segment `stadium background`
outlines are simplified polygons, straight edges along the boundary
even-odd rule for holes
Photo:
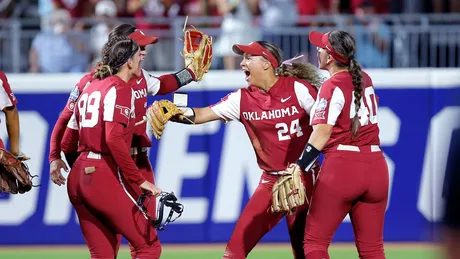
[[[160,42],[151,47],[144,67],[156,76],[180,69],[183,63],[180,53],[183,44],[176,38],[181,37],[185,14],[190,15],[189,23],[214,36],[215,50],[212,69],[203,82],[184,87],[181,91],[188,93],[190,106],[204,106],[217,102],[230,91],[245,86],[243,75],[224,51],[226,37],[242,43],[250,38],[270,40],[282,46],[286,59],[298,54],[304,54],[304,60],[316,64],[316,52],[306,38],[312,29],[326,31],[338,28],[347,30],[357,37],[359,60],[372,77],[380,99],[379,121],[382,146],[390,168],[391,186],[386,218],[385,239],[388,245],[388,258],[440,258],[436,245],[440,238],[437,225],[442,215],[444,173],[451,137],[460,129],[460,72],[457,67],[460,59],[460,22],[455,3],[438,5],[444,1],[330,1],[295,0],[291,1],[259,1],[257,10],[249,16],[241,15],[246,7],[255,1],[209,1],[138,0],[115,1],[115,16],[110,1],[87,0],[9,1],[0,1],[0,69],[6,72],[17,99],[21,122],[21,150],[32,158],[28,164],[32,172],[40,175],[40,187],[27,194],[0,197],[0,258],[88,258],[75,214],[67,198],[66,188],[56,186],[49,181],[48,146],[51,131],[72,87],[97,59],[101,39],[106,39],[107,24],[126,22],[136,24],[146,32],[160,36]],[[260,174],[253,151],[242,126],[237,123],[216,123],[186,127],[169,123],[161,142],[154,141],[150,153],[158,184],[163,190],[174,191],[186,207],[183,216],[159,234],[164,245],[164,258],[220,258],[238,216],[258,182]],[[283,221],[263,239],[263,243],[250,258],[290,258],[287,232]],[[353,243],[351,224],[347,218],[334,237],[333,258],[357,258]],[[58,33],[52,21],[67,21],[69,30]],[[293,5],[298,15],[275,16],[277,11],[289,10]],[[126,6],[137,2],[144,4],[134,13]],[[219,7],[224,2],[237,9],[230,13]],[[249,19],[243,32],[234,21]],[[72,3],[89,8],[79,12],[70,7]],[[0,138],[7,140],[6,129],[1,125]],[[69,15],[54,11],[64,9],[68,3]],[[149,98],[149,103],[162,98],[173,99],[169,96]],[[125,246],[120,258],[129,258]]]

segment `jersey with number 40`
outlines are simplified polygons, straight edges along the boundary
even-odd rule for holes
[[[377,117],[378,105],[378,98],[375,93],[371,78],[367,74],[363,72],[363,93],[358,114],[360,123],[357,135],[353,139],[352,132],[352,120],[356,113],[355,99],[354,94],[354,87],[352,83],[352,77],[348,72],[344,71],[336,74],[329,79],[325,81],[319,91],[317,99],[312,111],[311,125],[324,124],[333,125],[332,133],[329,140],[326,144],[322,151],[326,152],[338,144],[358,146],[375,145],[379,145],[379,130]]]
[[[124,139],[128,147],[130,146],[132,139],[135,121],[133,88],[117,76],[111,76],[103,80],[93,80],[89,86],[83,90],[76,102],[74,112],[69,122],[68,127],[79,131],[79,143],[78,152],[91,151],[97,153],[110,154],[105,138],[105,122],[117,122],[125,125]]]
[[[225,97],[218,103],[211,106],[212,110],[222,119],[226,121],[237,120],[243,124],[251,141],[256,154],[259,167],[264,171],[271,172],[284,170],[289,163],[292,163],[299,158],[309,139],[312,129],[309,123],[309,115],[315,100],[314,98],[317,94],[317,89],[305,81],[290,77],[280,77],[273,87],[267,92],[262,91],[256,87],[252,86],[234,91]]]

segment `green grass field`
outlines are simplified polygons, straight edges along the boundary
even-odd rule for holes
[[[85,259],[89,258],[89,254],[85,247],[17,247],[11,248],[3,246],[0,250],[0,259]],[[221,244],[216,245],[164,245],[161,259],[218,259],[222,257],[223,251],[225,246]],[[390,244],[386,245],[386,255],[387,259],[438,259],[442,258],[440,250],[438,247],[432,244],[412,244]],[[286,259],[293,258],[288,245],[277,245],[264,244],[258,246],[250,255],[247,259]],[[336,244],[331,246],[330,253],[332,259],[354,259],[358,258],[356,250],[353,244]],[[130,259],[129,252],[127,247],[122,247],[119,254],[119,259]]]

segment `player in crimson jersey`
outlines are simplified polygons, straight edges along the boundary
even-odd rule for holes
[[[78,151],[80,155],[75,162],[70,172],[67,186],[69,198],[77,213],[83,234],[93,259],[111,259],[116,258],[119,243],[118,234],[124,236],[133,247],[138,259],[155,259],[160,258],[161,248],[155,228],[141,213],[137,208],[133,196],[137,194],[135,189],[141,189],[156,195],[162,192],[145,178],[133,161],[129,152],[134,130],[135,118],[135,100],[134,91],[128,83],[131,78],[138,77],[142,74],[140,49],[136,42],[127,37],[113,37],[104,47],[102,60],[103,64],[95,70],[94,75],[97,80],[93,80],[90,86],[83,90],[76,102],[75,112],[68,126],[79,131],[79,140]]]
[[[309,125],[309,116],[316,97],[321,78],[316,68],[310,65],[291,63],[292,59],[281,63],[281,50],[272,43],[264,41],[258,41],[245,45],[233,45],[233,51],[244,57],[240,65],[246,76],[248,87],[239,89],[229,94],[218,103],[205,108],[184,108],[186,116],[197,124],[217,120],[221,120],[226,122],[235,120],[243,124],[251,141],[257,157],[258,165],[263,171],[259,184],[240,216],[225,251],[223,258],[244,259],[256,245],[263,236],[268,232],[283,218],[284,214],[271,212],[271,191],[281,172],[285,169],[287,164],[294,162],[300,155],[312,131]],[[294,255],[297,259],[304,258],[303,245],[304,227],[308,206],[306,202],[304,206],[298,208],[294,214],[286,217]],[[311,194],[313,182],[312,173],[303,179],[308,198]]]
[[[310,33],[310,42],[318,47],[318,60],[320,69],[328,70],[331,77],[323,83],[312,111],[311,124],[314,129],[302,155],[295,164],[306,171],[322,152],[326,155],[316,182],[305,229],[305,239],[304,248],[307,259],[322,259],[329,258],[327,250],[335,231],[348,213],[354,229],[355,241],[361,259],[385,259],[383,243],[384,216],[387,204],[389,182],[388,167],[380,147],[378,120],[378,101],[371,78],[361,70],[361,66],[354,57],[356,50],[355,39],[346,32],[337,30],[326,34],[315,32]]]
[[[65,179],[61,172],[61,168],[68,172],[67,166],[61,158],[61,150],[64,151],[68,164],[71,166],[79,154],[76,149],[78,141],[78,132],[69,128],[65,128],[72,115],[76,101],[82,92],[93,81],[93,72],[84,76],[74,88],[53,130],[50,141],[50,153],[49,157],[51,178],[54,183],[61,185],[65,183]],[[128,82],[134,90],[136,118],[141,121],[146,112],[147,100],[147,95],[165,95],[172,92],[196,79],[193,70],[193,66],[173,74],[168,74],[158,77],[154,77],[144,70],[139,76],[135,76]],[[134,161],[145,178],[154,184],[154,175],[152,167],[148,157],[147,149],[151,146],[151,141],[146,132],[146,124],[141,124],[134,127],[134,134],[131,145],[131,154]],[[141,51],[141,60],[143,60],[146,54],[145,46],[157,42],[158,38],[146,35],[141,31],[129,24],[123,24],[116,27],[109,35],[109,39],[119,36],[128,36],[133,39],[140,45]],[[156,211],[156,200],[152,199],[147,205],[149,211]],[[135,258],[135,251],[131,249],[132,256]]]
[[[71,167],[78,155],[76,149],[78,138],[74,136],[76,133],[69,129],[66,130],[66,126],[73,112],[76,100],[84,89],[90,84],[93,79],[93,73],[89,73],[82,78],[75,86],[70,95],[68,101],[56,123],[51,136],[50,143],[50,152],[49,157],[51,178],[55,184],[61,185],[65,183],[65,179],[61,173],[61,169],[68,171],[67,166],[61,158],[61,150],[65,152],[66,159]],[[143,115],[145,115],[148,95],[163,95],[168,94],[189,83],[196,79],[192,68],[187,68],[173,74],[162,75],[158,78],[151,75],[143,69],[141,75],[132,78],[129,83],[134,90],[135,102],[137,117],[141,120]],[[146,123],[135,127],[135,135],[133,139],[132,148],[131,152],[138,165],[149,180],[153,181],[153,172],[147,156],[147,148],[151,146],[151,142],[150,138],[146,133]],[[145,46],[157,42],[158,38],[151,36],[147,36],[141,31],[129,24],[123,24],[116,27],[109,35],[109,39],[118,36],[128,36],[136,41],[141,46],[141,57],[143,61],[146,54]],[[66,139],[66,141],[61,140]]]
[[[21,160],[25,160],[29,159],[19,150],[19,137],[20,133],[19,118],[18,111],[16,105],[18,102],[12,91],[7,78],[4,72],[0,70],[0,109],[5,113],[6,124],[10,146],[9,149],[12,154],[16,156]],[[0,148],[6,149],[3,140],[0,139]]]

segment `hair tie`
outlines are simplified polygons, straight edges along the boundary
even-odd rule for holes
[[[298,59],[299,59],[304,56],[303,53],[302,55],[293,57],[293,58],[286,60],[281,63],[282,66],[283,64],[292,66],[292,61],[294,61]]]
[[[352,55],[348,57],[348,59],[349,61],[354,60],[354,55]]]

